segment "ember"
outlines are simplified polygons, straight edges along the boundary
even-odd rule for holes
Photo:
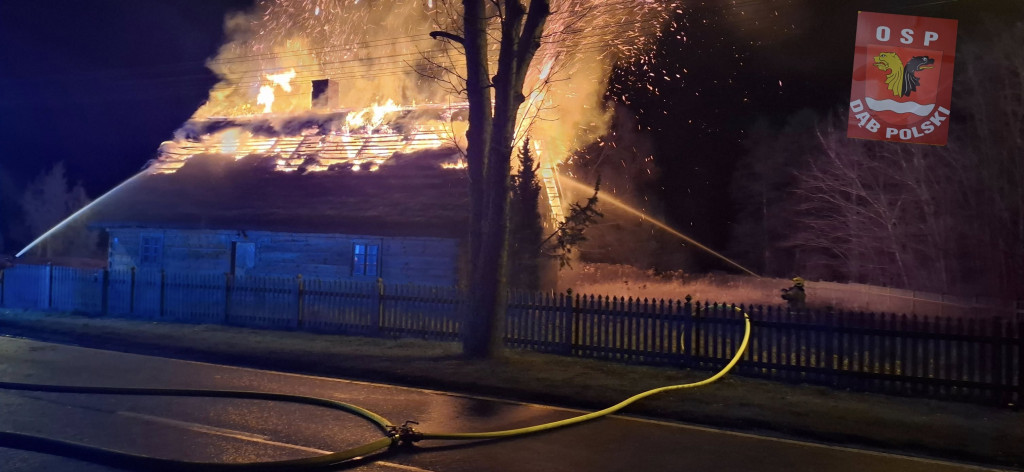
[[[466,108],[459,93],[459,72],[465,61],[449,42],[431,40],[430,30],[457,30],[450,23],[458,20],[458,3],[399,0],[364,2],[353,0],[262,0],[252,14],[228,18],[228,29],[233,37],[207,65],[221,77],[206,101],[172,140],[162,143],[153,171],[172,174],[190,158],[200,154],[226,154],[238,159],[252,155],[273,157],[278,171],[303,173],[339,169],[375,171],[395,156],[444,147],[465,148]],[[678,7],[677,2],[577,0],[554,0],[544,40],[526,80],[527,101],[521,109],[517,136],[529,134],[537,149],[553,219],[562,214],[557,165],[606,131],[611,114],[603,100],[613,65],[621,59],[640,57],[661,34],[661,26]],[[464,159],[442,164],[445,169],[466,169]]]

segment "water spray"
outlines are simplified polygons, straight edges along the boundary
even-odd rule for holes
[[[16,254],[15,257],[19,258],[48,237],[65,227],[72,221],[100,202],[104,200],[109,196],[141,176],[150,173],[146,170],[143,170],[119,184],[112,189],[72,214],[41,235]]]
[[[636,209],[622,201],[604,193],[598,196],[600,202],[607,202],[616,206],[647,221],[664,230],[692,244],[706,252],[755,277],[760,278],[759,275],[736,262],[698,242],[692,238],[641,211]],[[564,174],[559,174],[559,181],[577,189],[589,192],[593,190],[591,186],[586,185]]]

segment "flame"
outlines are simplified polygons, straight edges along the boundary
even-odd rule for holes
[[[279,86],[286,92],[291,92],[292,88],[290,82],[296,75],[294,68],[293,68],[288,71],[277,74],[268,74],[264,76],[274,84]]]
[[[463,169],[467,168],[467,164],[465,160],[460,157],[457,161],[450,163],[442,163],[441,166],[444,169]]]
[[[237,151],[239,146],[240,128],[230,128],[221,133],[220,138],[219,148],[221,152],[229,154],[235,154]]]
[[[209,134],[182,132],[173,142],[161,144],[156,171],[175,171],[191,156],[201,153],[224,153],[239,158],[251,154],[272,156],[281,172],[324,170],[328,168],[375,171],[393,155],[451,145],[465,150],[467,125],[457,73],[465,68],[464,56],[448,42],[432,40],[428,33],[434,30],[459,31],[459,21],[458,3],[414,0],[347,1],[329,0],[258,0],[252,13],[228,16],[225,28],[231,38],[207,64],[221,79],[210,92],[208,99],[192,116],[192,122],[229,121],[239,125]],[[657,69],[650,46],[665,32],[679,34],[680,24],[667,21],[680,10],[681,0],[622,0],[553,0],[542,43],[527,73],[524,90],[527,99],[521,107],[515,129],[517,144],[529,133],[555,213],[560,213],[555,166],[606,132],[613,108],[606,105],[606,97],[621,94],[609,87],[610,71],[626,57],[646,76]],[[309,132],[283,131],[287,119],[313,112],[344,117]],[[313,101],[313,82],[327,80],[327,92]],[[466,169],[465,159],[440,164],[444,169]],[[313,155],[317,163],[303,165]],[[496,45],[489,56],[496,61]],[[496,28],[489,36],[500,36]]]
[[[275,74],[266,74],[265,78],[271,82],[271,85],[263,85],[259,88],[259,92],[257,96],[257,105],[264,105],[263,113],[271,113],[273,104],[275,100],[274,85],[279,86],[284,92],[291,92],[292,88],[290,82],[296,75],[294,68],[286,72]]]
[[[275,99],[275,95],[272,86],[268,85],[265,85],[260,87],[259,93],[257,97],[257,105],[264,105],[263,113],[270,113],[272,110],[272,105]]]
[[[381,165],[397,153],[409,153],[424,150],[441,148],[452,143],[432,125],[404,125],[398,130],[380,117],[405,107],[377,106],[377,121],[384,120],[375,130],[371,124],[351,131],[345,124],[341,129],[332,130],[331,123],[323,123],[281,136],[261,136],[266,130],[255,131],[266,122],[234,120],[235,125],[193,138],[180,138],[161,143],[155,170],[163,172],[172,172],[183,166],[185,161],[194,155],[208,153],[232,155],[236,160],[251,155],[276,156],[276,170],[290,171],[302,168],[304,172],[328,170],[332,165],[350,166],[354,163],[371,163],[370,170]],[[373,108],[366,110],[367,122],[373,122]],[[319,164],[309,164],[308,157],[315,157]]]
[[[383,124],[388,114],[402,110],[401,106],[396,105],[393,99],[389,99],[382,105],[375,103],[368,107],[356,112],[350,112],[346,117],[346,123],[350,129],[361,128],[365,127],[368,132],[378,128]]]
[[[222,79],[195,118],[247,116],[261,112],[292,113],[310,110],[312,80],[331,80],[329,110],[351,109],[349,129],[365,127],[376,129],[387,123],[386,114],[401,108],[394,103],[416,104],[449,103],[460,100],[456,92],[460,79],[441,68],[458,71],[464,67],[464,57],[447,42],[432,40],[427,33],[433,30],[458,30],[457,9],[459,3],[412,0],[385,0],[374,2],[323,0],[259,0],[252,14],[229,17],[228,30],[234,37],[209,64]],[[611,69],[622,58],[632,58],[639,68],[655,70],[649,47],[665,32],[679,34],[680,24],[673,22],[668,30],[661,27],[681,9],[680,0],[628,0],[610,3],[603,0],[552,0],[545,36],[528,72],[525,94],[530,98],[521,110],[516,140],[528,134],[545,141],[549,150],[546,159],[557,163],[605,132],[611,115],[605,101]],[[285,92],[271,98],[276,86]],[[445,86],[445,79],[452,79],[455,88]],[[438,74],[442,80],[425,80]],[[284,71],[266,75],[265,70]]]

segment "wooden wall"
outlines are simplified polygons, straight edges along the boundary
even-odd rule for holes
[[[216,273],[220,274],[232,272],[232,243],[255,243],[255,256],[252,268],[238,268],[236,275],[271,275],[294,276],[299,274],[313,278],[357,280],[375,280],[376,276],[353,276],[352,268],[354,243],[380,245],[379,275],[389,283],[410,283],[455,286],[458,282],[459,241],[446,238],[394,237],[252,231],[157,229],[137,228],[110,228],[109,269],[124,269],[141,266],[140,255],[142,239],[146,236],[160,236],[163,242],[161,263],[158,268],[171,272]]]

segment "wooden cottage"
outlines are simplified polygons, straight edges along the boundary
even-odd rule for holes
[[[433,150],[392,156],[372,171],[348,165],[312,172],[274,170],[274,157],[254,155],[238,159],[223,155],[195,155],[173,173],[152,173],[137,178],[120,189],[98,209],[92,226],[105,229],[109,237],[109,269],[161,269],[172,272],[248,274],[315,277],[324,279],[371,280],[382,278],[387,282],[454,286],[463,282],[463,257],[468,215],[468,185],[465,170],[442,168],[441,163],[453,159],[452,150]]]

